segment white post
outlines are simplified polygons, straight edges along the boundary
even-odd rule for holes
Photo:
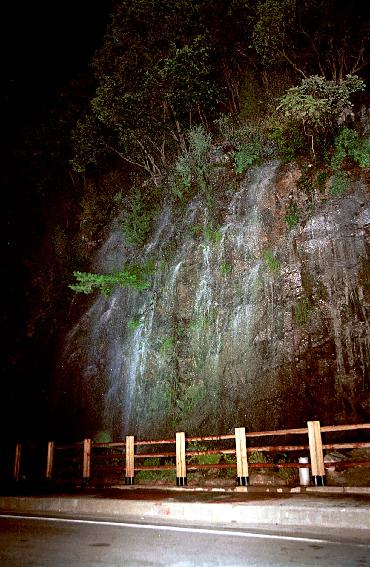
[[[320,421],[309,421],[307,423],[308,429],[309,445],[311,465],[312,476],[314,480],[315,486],[323,486],[325,477],[325,470],[323,456],[322,440],[321,437]]]
[[[239,486],[244,486],[248,485],[249,481],[248,462],[247,455],[245,429],[246,428],[243,427],[239,428],[235,428],[235,443],[236,447],[237,469],[237,478]]]
[[[134,436],[126,436],[126,445],[125,449],[126,457],[125,483],[128,485],[133,485],[134,483]]]
[[[177,486],[187,486],[186,460],[185,439],[185,432],[177,432],[176,435],[176,482]]]

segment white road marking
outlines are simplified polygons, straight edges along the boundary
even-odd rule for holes
[[[140,529],[144,529],[166,531],[213,535],[229,536],[250,538],[279,540],[297,542],[326,544],[341,545],[343,542],[333,540],[308,537],[280,535],[259,533],[244,531],[212,529],[180,526],[173,526],[150,524],[146,524],[123,522],[116,522],[100,520],[92,520],[34,516],[26,516],[6,514],[0,514],[0,518],[31,520],[72,523],[79,524],[102,525]],[[370,544],[365,544],[353,542],[349,544],[350,546],[370,548]]]

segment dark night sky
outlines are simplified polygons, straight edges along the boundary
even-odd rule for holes
[[[11,2],[1,10],[1,21],[0,48],[2,86],[0,93],[0,118],[1,122],[0,141],[2,161],[0,175],[3,217],[0,230],[1,278],[3,289],[3,304],[0,316],[2,347],[0,363],[2,387],[0,405],[0,430],[4,431],[14,420],[14,409],[17,405],[17,395],[21,399],[23,390],[32,392],[32,386],[26,383],[35,379],[31,376],[23,376],[24,383],[14,384],[14,377],[9,375],[9,362],[14,356],[24,335],[27,312],[24,296],[29,273],[23,265],[35,237],[34,228],[38,221],[38,211],[31,208],[33,188],[21,174],[22,164],[17,148],[21,145],[32,127],[36,127],[47,118],[48,110],[56,103],[59,89],[85,71],[93,53],[98,46],[108,20],[111,7],[111,0],[56,0],[35,2]]]
[[[2,12],[1,54],[2,62],[2,75],[5,79],[1,97],[1,105],[2,121],[12,138],[16,137],[26,125],[35,123],[46,110],[57,88],[83,70],[98,44],[106,24],[111,4],[110,0],[100,0],[93,2],[86,0],[55,0],[51,2],[36,2],[11,3]]]

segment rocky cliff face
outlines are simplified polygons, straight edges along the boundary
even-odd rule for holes
[[[62,360],[59,381],[65,392],[65,404],[58,409],[73,415],[87,435],[105,429],[116,438],[128,433],[144,436],[153,436],[184,429],[190,434],[227,432],[237,425],[253,430],[303,425],[306,419],[320,419],[324,422],[370,420],[369,377],[369,275],[368,254],[370,211],[367,182],[360,177],[343,196],[329,197],[327,188],[301,190],[302,172],[296,167],[284,167],[273,161],[253,170],[237,180],[224,163],[215,168],[210,182],[217,197],[216,211],[209,212],[199,195],[180,213],[175,214],[169,204],[162,209],[152,236],[141,255],[142,262],[156,261],[149,288],[143,292],[118,288],[108,297],[98,296],[68,336]],[[125,246],[118,218],[96,261],[95,270],[109,272],[138,257],[138,252]],[[305,212],[287,229],[286,218],[292,210]],[[211,224],[211,214],[218,216],[218,228]]]

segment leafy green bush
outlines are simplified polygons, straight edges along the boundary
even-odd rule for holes
[[[302,80],[300,86],[290,88],[285,95],[280,98],[278,108],[284,117],[288,118],[305,126],[311,127],[314,131],[330,128],[336,124],[340,114],[345,108],[352,108],[352,103],[349,97],[356,91],[365,89],[364,82],[356,76],[348,75],[345,80],[340,83],[328,80],[322,77],[316,75]]]
[[[263,452],[259,451],[253,451],[248,454],[248,462],[253,464],[254,463],[266,463],[271,462],[269,459]]]
[[[234,153],[235,167],[236,173],[240,174],[244,173],[247,168],[257,163],[261,160],[262,156],[262,145],[257,142],[252,143],[243,144],[240,149],[240,150]]]
[[[348,190],[351,184],[351,179],[347,172],[339,170],[340,171],[336,171],[331,181],[330,187],[330,191],[331,195],[336,196],[341,196],[344,192]]]
[[[292,229],[298,225],[300,220],[298,208],[296,203],[291,202],[288,207],[287,212],[285,216],[285,221],[290,231]]]
[[[325,187],[328,176],[328,172],[326,171],[318,171],[316,175],[316,184],[320,192],[321,193],[323,193],[325,191]]]
[[[198,455],[192,455],[189,459],[189,463],[197,464],[201,465],[206,464],[217,464],[220,462],[222,455],[221,453],[214,453],[216,454]],[[196,442],[188,444],[188,451],[205,451],[209,448],[207,446]]]
[[[97,165],[99,159],[106,151],[106,144],[101,133],[100,123],[94,115],[89,114],[78,120],[74,129],[71,134],[73,149],[74,147],[74,157],[70,161],[71,168],[78,173],[85,173],[86,167],[88,164]]]
[[[83,272],[75,271],[73,274],[77,280],[76,284],[69,285],[69,288],[78,293],[90,294],[94,291],[99,290],[104,296],[109,296],[115,287],[119,286],[123,288],[131,288],[142,291],[150,287],[149,277],[151,276],[154,270],[154,265],[151,261],[144,265],[132,264],[125,264],[123,270],[108,274],[99,274],[87,272]]]
[[[221,114],[214,122],[220,134],[223,141],[227,141],[231,143],[233,142],[233,140],[235,129],[235,124],[232,114]]]
[[[337,128],[338,120],[344,109],[349,109],[353,106],[350,98],[353,93],[359,90],[364,90],[365,86],[363,81],[356,76],[348,75],[345,80],[339,83],[315,75],[303,80],[300,86],[290,88],[285,95],[280,98],[277,109],[286,126],[290,124],[298,126],[305,135],[310,137],[312,152],[315,156],[314,139],[321,135],[330,136]]]
[[[94,442],[97,443],[109,443],[113,440],[112,439],[111,433],[105,430],[98,430],[93,439]]]
[[[174,181],[172,185],[172,192],[182,200],[188,194],[192,194],[192,185],[196,189],[205,192],[207,185],[207,177],[210,173],[209,154],[211,147],[211,134],[205,130],[202,126],[197,126],[189,131],[188,136],[188,146],[186,150],[184,149],[177,159],[174,166]]]
[[[211,56],[213,47],[209,33],[198,35],[191,40],[187,37],[187,43],[179,48],[173,43],[167,57],[163,59],[161,58],[157,69],[153,69],[153,78],[156,79],[156,73],[161,86],[162,96],[164,95],[167,103],[171,106],[176,116],[186,115],[197,107],[205,107],[214,108],[221,95],[220,91],[212,76]],[[160,48],[163,50],[163,41]]]
[[[334,140],[335,150],[334,154],[331,160],[331,165],[334,170],[340,169],[343,161],[348,155],[350,157],[362,167],[370,167],[370,137],[366,138],[361,138],[356,131],[347,128],[343,128]]]
[[[266,135],[264,121],[258,119],[239,122],[231,114],[222,114],[215,122],[223,141],[228,142],[238,150],[240,150],[243,145],[255,143],[263,145]]]
[[[223,236],[222,233],[218,227],[214,229],[211,225],[207,227],[203,228],[203,234],[206,241],[211,243],[215,245],[219,244],[221,241]]]
[[[289,163],[295,159],[304,146],[306,141],[304,136],[298,127],[293,125],[289,125],[272,120],[270,122],[270,133],[271,139],[275,142],[279,154],[284,162]]]
[[[277,473],[281,479],[285,481],[288,484],[295,483],[298,479],[299,474],[297,469],[288,467],[279,467]],[[277,462],[277,464],[284,464],[288,462],[288,460],[285,456],[285,458],[279,458]]]
[[[128,322],[128,328],[133,331],[134,331],[141,327],[144,323],[142,316],[138,316],[131,318]]]
[[[358,139],[358,145],[352,149],[350,154],[354,160],[358,163],[360,167],[364,168],[366,167],[370,167],[370,137],[364,139]]]
[[[224,262],[226,263],[222,263],[220,267],[220,271],[221,275],[225,276],[229,275],[232,269],[232,266],[228,263]]]
[[[238,95],[239,116],[242,121],[247,119],[255,121],[258,121],[262,109],[265,102],[265,90],[260,80],[260,76],[256,69],[250,68],[247,66],[245,70],[245,75],[240,87]]]
[[[262,252],[262,257],[264,260],[270,271],[273,272],[280,268],[280,263],[278,259],[274,256],[272,251],[268,249],[267,249]]]
[[[223,454],[223,458],[226,463],[231,464],[235,464],[235,466],[237,462],[236,455],[227,454]],[[236,468],[232,467],[234,468],[227,468],[226,471],[226,475],[228,478],[232,478],[236,477]]]
[[[151,230],[153,219],[155,214],[155,210],[147,206],[139,189],[134,188],[131,193],[128,209],[125,215],[122,226],[125,239],[128,244],[139,247],[143,245]]]
[[[135,480],[140,481],[145,481],[168,480],[175,480],[176,476],[176,470],[141,470],[135,475]],[[144,459],[143,466],[160,466],[160,459],[156,457]],[[165,465],[173,465],[172,461],[165,461]]]

